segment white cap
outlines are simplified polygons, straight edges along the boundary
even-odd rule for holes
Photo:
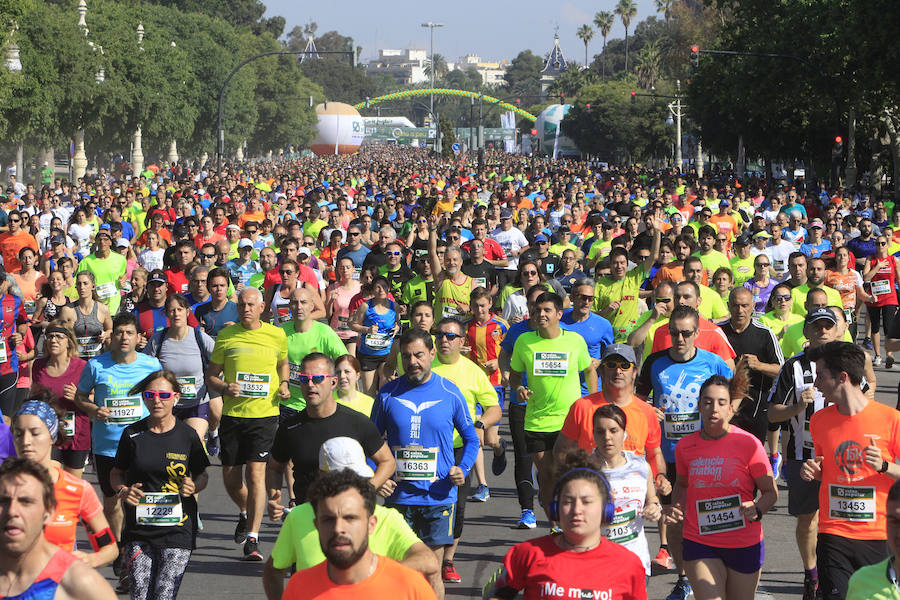
[[[248,248],[253,248],[253,243],[250,239],[244,238],[243,238],[239,241],[238,245],[238,249]]]
[[[357,440],[349,437],[334,437],[322,444],[319,453],[319,470],[324,471],[337,471],[345,469],[350,469],[362,477],[372,477],[374,473],[367,463],[363,448]]]
[[[240,231],[241,227],[233,222],[226,227],[226,229],[236,229],[239,231]]]
[[[299,246],[298,251],[298,255],[301,254],[306,254],[306,255],[311,257],[312,253],[308,247],[304,246]]]
[[[43,164],[44,167],[48,167],[49,165],[49,164],[46,160]]]
[[[130,247],[130,241],[124,238],[119,238],[116,242],[116,247]]]

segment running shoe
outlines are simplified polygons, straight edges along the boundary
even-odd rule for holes
[[[207,454],[210,456],[218,456],[220,449],[220,439],[218,435],[214,436],[209,436],[206,446]]]
[[[666,597],[666,600],[685,600],[693,594],[691,585],[686,577],[680,576],[674,587],[672,592]]]
[[[533,510],[529,509],[523,509],[522,512],[521,517],[516,526],[519,529],[536,529],[536,518]]]
[[[804,581],[804,590],[802,600],[817,600],[818,596],[818,581],[812,579],[807,576]]]
[[[457,583],[461,582],[461,577],[454,567],[453,561],[443,561],[441,572],[442,580],[447,583]]]
[[[890,355],[888,355],[885,360],[885,365],[884,365],[886,369],[892,369],[895,363],[896,362],[894,357]]]
[[[240,514],[234,533],[233,540],[234,538],[234,543],[239,544],[244,543],[247,539],[247,521],[246,516]]]
[[[869,337],[865,337],[862,342],[862,344],[865,349],[871,350],[875,349],[871,338]]]
[[[479,484],[473,494],[469,498],[470,501],[483,502],[487,502],[490,498],[490,491],[488,486],[484,484]]]
[[[652,559],[652,566],[656,566],[666,570],[674,569],[674,562],[670,554],[666,548],[661,548],[655,558]]]
[[[500,442],[502,449],[501,454],[494,454],[492,462],[492,472],[494,476],[499,477],[505,470],[507,466],[507,459],[506,455],[507,445],[506,440],[501,438]]]
[[[779,453],[778,453],[774,455],[769,455],[770,464],[771,464],[773,472],[773,476],[776,481],[779,477],[783,463],[783,456]]]
[[[884,362],[883,358],[879,355],[876,355],[873,360],[873,367],[880,367],[884,366]]]
[[[262,562],[264,559],[263,555],[259,552],[259,546],[256,538],[247,538],[243,550],[243,556],[241,560],[247,562]]]

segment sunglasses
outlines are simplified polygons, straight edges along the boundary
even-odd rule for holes
[[[13,223],[17,223],[21,222],[21,219],[17,218],[13,218],[15,219],[9,219],[9,222]]]
[[[537,245],[547,245],[548,242],[546,241],[539,241],[538,240]]]
[[[425,219],[419,219],[417,222],[417,223],[422,224],[426,224],[429,222]]]
[[[301,384],[308,384],[311,382],[314,384],[321,384],[327,378],[334,377],[329,374],[305,374],[301,373],[298,378]]]
[[[777,301],[786,301],[791,300],[792,296],[788,294],[781,294],[777,295],[773,295],[772,298]]]
[[[362,234],[359,232],[348,232],[348,235],[352,237],[360,236]]]
[[[399,251],[388,251],[384,253],[389,256],[400,256],[402,253]]]
[[[534,276],[538,275],[538,271],[529,270],[527,271],[523,271],[522,274],[525,275],[530,276]]]
[[[886,246],[889,244],[886,242],[877,242],[877,245],[880,246]]]
[[[152,401],[158,399],[167,401],[168,400],[173,399],[175,392],[169,391],[162,391],[146,390],[142,392],[142,398],[146,401]]]
[[[669,329],[670,337],[674,338],[679,337],[686,338],[690,337],[696,333],[696,330],[690,329],[692,330],[685,330]]]
[[[291,269],[287,269],[285,270],[280,270],[279,273],[284,276],[285,275],[291,275],[295,273],[295,271]]]
[[[659,298],[656,298],[655,302],[660,303],[666,303],[670,302],[674,299],[670,297],[663,297]]]
[[[212,254],[202,253],[201,256],[206,259],[214,259],[216,255],[215,253]]]
[[[594,295],[590,294],[573,294],[574,299],[585,300],[592,300],[594,299]]]
[[[624,371],[630,370],[634,366],[631,362],[624,360],[604,360],[601,364],[606,368],[611,370],[614,369],[620,369]]]
[[[457,333],[451,332],[439,331],[434,334],[434,338],[440,339],[445,338],[450,341],[463,337],[463,335]]]

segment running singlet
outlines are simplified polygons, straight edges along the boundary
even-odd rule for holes
[[[689,435],[700,431],[701,423],[699,408],[699,393],[701,385],[711,376],[717,374],[730,378],[733,372],[718,355],[698,348],[694,357],[686,362],[677,362],[670,357],[667,350],[655,353],[648,357],[640,374],[639,395],[647,395],[647,390],[652,389],[654,406],[663,410],[665,414],[663,425],[661,448],[666,462],[674,462],[676,442]]]
[[[764,539],[760,521],[748,521],[739,513],[742,502],[753,500],[756,490],[755,479],[773,474],[766,452],[757,438],[736,426],[731,426],[729,433],[718,440],[704,440],[699,431],[683,439],[675,448],[677,474],[689,480],[683,509],[685,517],[683,531],[684,538],[716,548],[744,548],[758,543]]]
[[[900,411],[871,400],[862,411],[851,416],[839,413],[836,405],[830,405],[814,413],[809,421],[815,456],[824,456],[819,494],[819,531],[854,540],[886,540],[886,494],[894,481],[886,475],[878,473],[864,461],[865,447],[874,444],[880,448],[883,459],[893,463],[900,453]]]
[[[650,576],[651,569],[648,544],[643,528],[643,512],[647,494],[650,471],[650,467],[644,459],[628,451],[624,452],[626,463],[620,467],[602,469],[609,483],[615,507],[615,515],[611,524],[603,526],[603,537],[613,542],[620,544],[633,552],[641,559],[646,575]]]
[[[469,358],[478,364],[483,365],[485,361],[498,360],[502,342],[507,333],[509,326],[507,322],[498,316],[492,313],[490,319],[483,323],[479,323],[473,319],[466,324],[466,338],[467,344],[471,349]],[[501,372],[499,367],[488,376],[493,386],[499,386],[501,382]]]
[[[372,356],[388,356],[393,342],[393,331],[398,318],[393,301],[388,300],[388,309],[384,314],[378,313],[374,306],[374,300],[368,300],[366,312],[362,324],[366,326],[378,325],[378,332],[374,334],[370,333],[360,334],[358,353]]]
[[[869,259],[869,268],[877,268],[877,272],[870,282],[869,292],[875,297],[876,301],[872,303],[866,302],[867,306],[878,307],[890,305],[897,305],[895,265],[896,261],[895,257],[891,256],[884,259],[880,259],[873,257]]]
[[[462,284],[455,284],[450,279],[445,277],[440,286],[435,292],[434,311],[435,321],[439,320],[446,317],[455,317],[463,321],[469,318],[469,312],[461,308],[461,305],[469,305],[471,292],[473,285],[472,277],[466,276]]]
[[[72,564],[78,560],[75,556],[60,548],[51,558],[32,584],[23,593],[12,596],[0,596],[4,600],[54,600],[61,581],[65,574]]]

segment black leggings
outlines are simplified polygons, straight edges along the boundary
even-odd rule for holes
[[[898,305],[887,305],[879,307],[867,306],[867,315],[871,320],[871,330],[872,334],[878,334],[880,329],[884,332],[886,336],[890,336],[891,326],[898,309]],[[876,348],[875,351],[880,353],[880,349]]]
[[[18,378],[18,372],[0,375],[0,411],[2,415],[10,419],[14,416],[17,408],[17,390],[16,385]]]
[[[522,510],[534,510],[534,488],[532,470],[533,462],[531,456],[526,447],[524,426],[525,422],[526,406],[510,402],[508,406],[508,419],[514,450],[514,473],[519,504]]]
[[[457,491],[458,496],[454,518],[453,534],[454,540],[460,539],[463,531],[465,513],[465,509],[471,489],[471,482],[473,477],[475,477],[475,471],[474,466],[465,480],[464,484],[458,487]],[[464,447],[454,448],[455,462],[458,465],[464,453]]]

